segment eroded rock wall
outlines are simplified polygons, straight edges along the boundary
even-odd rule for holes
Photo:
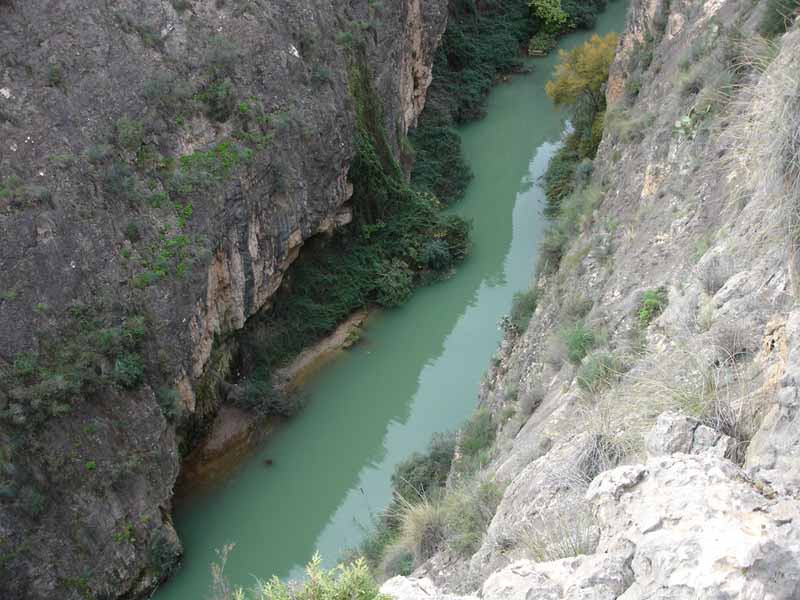
[[[229,367],[230,355],[214,350],[268,304],[306,239],[346,224],[350,220],[348,169],[354,156],[355,114],[349,87],[351,53],[363,51],[382,105],[387,135],[395,149],[424,106],[433,54],[447,19],[446,1],[334,2],[324,0],[245,2],[210,0],[101,3],[73,0],[63,2],[0,2],[0,368],[11,369],[21,353],[36,353],[49,336],[60,336],[71,306],[88,307],[109,324],[132,312],[146,317],[145,384],[141,392],[102,389],[46,423],[44,433],[0,426],[3,453],[25,435],[34,441],[28,457],[3,454],[6,486],[0,502],[0,595],[6,598],[136,597],[155,583],[173,563],[180,548],[170,522],[170,500],[179,462],[174,426],[164,419],[153,389],[176,388],[183,419],[200,428],[217,412],[216,378]],[[147,170],[188,174],[166,199],[160,178],[147,178]],[[1,390],[0,410],[11,410],[21,395]],[[17,486],[21,468],[31,483]]]

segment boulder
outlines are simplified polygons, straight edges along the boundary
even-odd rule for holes
[[[457,596],[441,593],[430,579],[426,578],[410,578],[401,576],[397,576],[384,583],[380,589],[381,593],[386,595],[395,600],[477,600],[476,596]]]
[[[625,466],[603,473],[592,482],[586,496],[592,505],[602,531],[597,554],[627,555],[633,574],[631,586],[618,598],[626,600],[642,599],[751,598],[780,600],[800,597],[800,509],[797,500],[764,495],[731,461],[707,453],[698,455],[677,454],[653,458],[646,465]]]
[[[538,563],[528,560],[518,561],[491,576],[483,586],[482,597],[486,600],[615,600],[630,584],[632,574],[624,554],[578,556],[545,563]]]
[[[645,446],[649,456],[658,456],[679,453],[693,454],[708,453],[721,457],[730,456],[736,442],[730,437],[704,425],[700,421],[676,412],[666,412],[659,416],[655,425],[645,437]]]

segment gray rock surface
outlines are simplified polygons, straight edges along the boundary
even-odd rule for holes
[[[706,454],[695,456],[677,455],[653,458],[644,465],[624,466],[600,475],[590,486],[586,496],[597,515],[601,531],[598,553],[619,553],[629,556],[633,577],[631,586],[619,597],[626,600],[661,598],[751,598],[792,599],[800,595],[800,503],[790,498],[768,499],[746,477],[743,471],[727,460]]]
[[[675,412],[668,412],[659,416],[654,427],[647,435],[645,439],[645,446],[649,455],[654,456],[667,455],[675,453],[697,454],[702,453],[711,453],[722,458],[732,452],[734,442],[732,438],[706,426],[696,419]]]
[[[750,443],[747,454],[745,466],[753,476],[763,480],[777,490],[786,493],[796,494],[800,489],[800,311],[793,311],[787,321],[785,335],[789,345],[785,367],[779,382],[779,388],[759,430]]]
[[[385,582],[381,587],[380,592],[396,600],[421,600],[425,599],[434,600],[477,600],[476,596],[459,596],[443,593],[437,589],[431,580],[427,578],[410,578],[398,576]]]
[[[231,349],[219,350],[219,340],[232,339],[250,318],[266,307],[307,238],[338,228],[350,219],[348,170],[355,153],[355,104],[351,96],[348,34],[360,30],[373,87],[382,104],[385,131],[394,150],[423,108],[436,46],[447,21],[446,1],[334,2],[327,0],[272,0],[268,2],[30,0],[0,2],[0,370],[11,369],[19,353],[38,351],[54,336],[64,347],[70,343],[71,306],[86,306],[102,327],[117,325],[130,313],[146,315],[147,341],[140,353],[145,363],[146,394],[108,388],[73,399],[70,412],[54,405],[44,433],[19,429],[21,398],[0,394],[0,597],[17,600],[140,597],[173,567],[179,548],[170,521],[171,499],[181,453],[213,420],[220,404],[216,380],[230,368]],[[177,390],[181,436],[166,421],[151,389]],[[232,146],[246,158],[230,167]],[[8,459],[7,450],[29,444]]]

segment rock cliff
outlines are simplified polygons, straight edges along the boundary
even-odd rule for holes
[[[424,107],[434,50],[447,22],[446,2],[413,0],[390,2],[167,0],[103,3],[74,0],[60,2],[0,1],[0,369],[6,378],[0,393],[0,593],[3,598],[139,597],[169,571],[181,549],[170,521],[170,498],[179,467],[179,444],[185,449],[220,407],[216,383],[230,368],[230,354],[219,347],[266,307],[306,239],[346,224],[350,220],[348,171],[355,154],[356,115],[350,87],[352,54],[356,46],[368,65],[390,146],[395,150]]]
[[[408,578],[391,578],[382,589],[395,598],[463,597],[502,598],[796,598],[799,518],[797,456],[797,232],[799,97],[800,32],[790,24],[787,33],[768,39],[757,34],[770,8],[766,2],[634,0],[606,88],[608,105],[602,142],[595,160],[579,167],[587,181],[577,185],[577,232],[566,246],[556,269],[541,271],[536,282],[538,305],[526,331],[509,330],[482,386],[479,402],[493,413],[499,434],[480,476],[502,485],[503,496],[477,551],[465,557],[443,549]]]

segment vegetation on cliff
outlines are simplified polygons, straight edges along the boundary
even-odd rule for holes
[[[389,143],[383,127],[383,109],[371,86],[371,75],[365,59],[354,46],[349,89],[355,101],[357,117],[357,154],[349,173],[354,189],[352,200],[353,223],[330,237],[320,237],[310,242],[288,274],[287,283],[277,296],[271,309],[255,318],[242,339],[243,366],[249,374],[248,392],[243,398],[247,407],[258,409],[270,404],[270,378],[274,368],[332,330],[351,312],[368,305],[395,306],[407,300],[415,285],[446,273],[468,253],[469,224],[458,217],[444,214],[440,203],[432,194],[416,190],[408,184]]]

